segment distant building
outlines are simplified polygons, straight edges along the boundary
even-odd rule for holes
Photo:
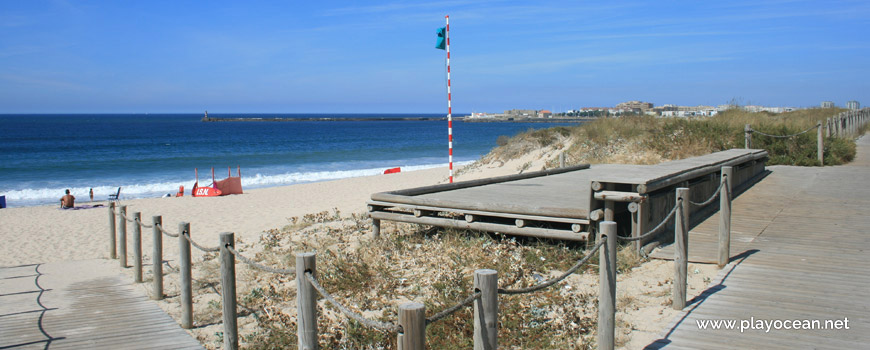
[[[851,100],[846,103],[846,108],[852,110],[856,110],[860,109],[860,105],[858,101]]]
[[[548,110],[540,110],[542,111],[538,111],[537,116],[540,118],[552,118],[552,112]]]
[[[833,108],[835,107],[834,102],[830,101],[824,101],[822,102],[821,103],[821,108]]]
[[[653,108],[653,104],[648,102],[636,101],[627,101],[629,102],[624,102],[616,105],[615,109],[620,110],[625,110],[637,112],[645,112]]]
[[[512,110],[508,110],[503,113],[507,116],[512,117],[534,117],[537,115],[537,111],[535,110],[513,109]]]

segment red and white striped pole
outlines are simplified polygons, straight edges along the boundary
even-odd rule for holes
[[[449,26],[449,15],[445,17],[446,25],[445,29],[446,55],[447,88],[447,98],[448,114],[447,113],[448,122],[449,155],[449,182],[453,184],[453,144],[452,121],[451,93],[450,90],[451,86],[450,79],[450,55]]]

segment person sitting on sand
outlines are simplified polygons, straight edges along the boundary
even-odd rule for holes
[[[66,189],[65,193],[67,193],[60,199],[61,203],[61,208],[66,209],[73,208],[74,206],[75,198],[74,196],[70,194],[70,190]]]

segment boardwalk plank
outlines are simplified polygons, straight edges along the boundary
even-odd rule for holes
[[[804,348],[825,349],[864,348],[870,341],[870,259],[870,216],[866,213],[870,205],[870,187],[865,183],[870,177],[870,137],[858,140],[858,159],[850,165],[834,167],[812,168],[778,166],[770,167],[772,173],[733,202],[734,227],[755,228],[741,234],[756,235],[747,246],[753,253],[744,259],[734,261],[719,274],[716,291],[703,294],[698,302],[691,305],[663,332],[663,338],[648,345],[648,349],[692,348],[703,349],[728,348]],[[848,316],[851,329],[831,330],[791,330],[747,331],[701,330],[695,321],[706,319],[748,320],[752,318],[770,320],[841,320]],[[690,233],[689,252],[702,259],[714,258],[716,250],[712,227],[718,220],[714,214]],[[666,246],[652,253],[653,257],[668,257],[673,248]]]
[[[0,317],[0,348],[11,346],[43,348],[49,340],[51,349],[202,349],[202,346],[154,303],[149,301],[141,290],[132,286],[131,282],[119,276],[115,262],[104,260],[60,262],[36,266],[0,268],[1,276],[29,276],[15,279],[15,284],[21,288],[44,288],[44,292],[0,296],[0,315],[9,315]],[[18,308],[6,302],[20,299],[23,295],[28,297],[26,313],[14,313]],[[29,287],[25,279],[30,279]],[[0,280],[2,284],[10,280]]]

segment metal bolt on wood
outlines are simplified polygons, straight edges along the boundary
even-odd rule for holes
[[[127,222],[126,218],[127,206],[125,205],[120,206],[119,225],[118,255],[119,261],[121,267],[126,268],[127,266]]]
[[[310,253],[296,253],[297,310],[297,317],[298,323],[297,328],[298,348],[305,350],[313,350],[319,348],[317,326],[317,312],[316,305],[317,295],[315,289],[305,276],[306,272],[309,272],[316,277],[316,254]]]
[[[114,211],[115,207],[115,203],[110,201],[108,205],[109,215],[109,255],[111,259],[117,259],[116,248],[116,216]]]
[[[599,224],[599,235],[598,239],[606,239],[606,244],[599,249],[599,300],[598,331],[598,350],[610,350],[614,349],[615,339],[615,317],[616,295],[616,258],[617,236],[616,223],[612,221],[604,221]]]
[[[676,205],[682,206],[677,211],[675,225],[675,255],[674,259],[675,269],[675,276],[673,288],[673,309],[682,310],[686,305],[687,272],[688,268],[688,242],[690,210],[690,192],[689,188],[676,188]]]
[[[188,329],[193,328],[192,282],[192,278],[191,273],[192,269],[191,260],[191,245],[187,237],[190,237],[190,223],[186,222],[180,222],[178,228],[180,267],[181,290],[180,299],[182,314],[181,328]]]
[[[162,259],[162,234],[158,226],[162,225],[162,216],[152,216],[153,226],[152,230],[153,240],[152,263],[153,286],[151,299],[156,300],[163,300],[163,282]]]
[[[718,258],[718,267],[722,268],[727,265],[730,259],[730,246],[731,224],[731,198],[730,194],[732,190],[733,178],[733,167],[729,166],[723,166],[721,170],[721,175],[725,183],[720,190],[720,214],[718,244],[719,249]]]
[[[424,350],[426,346],[425,335],[425,304],[414,302],[410,302],[399,305],[398,315],[400,330],[398,334],[398,341],[399,349],[404,350]]]
[[[474,326],[473,341],[475,350],[497,350],[498,299],[498,290],[497,271],[489,269],[479,269],[474,272],[473,280],[475,292],[481,292],[481,297],[474,301]]]
[[[222,297],[222,307],[224,331],[223,335],[224,343],[224,349],[231,350],[238,350],[238,334],[236,304],[235,256],[227,247],[234,247],[234,234],[230,232],[224,232],[220,234],[220,262]]]
[[[141,212],[133,212],[134,221],[133,234],[132,240],[133,248],[132,256],[133,254],[134,282],[140,284],[143,280],[142,259],[142,251],[141,232],[142,226],[140,225],[141,221]]]

